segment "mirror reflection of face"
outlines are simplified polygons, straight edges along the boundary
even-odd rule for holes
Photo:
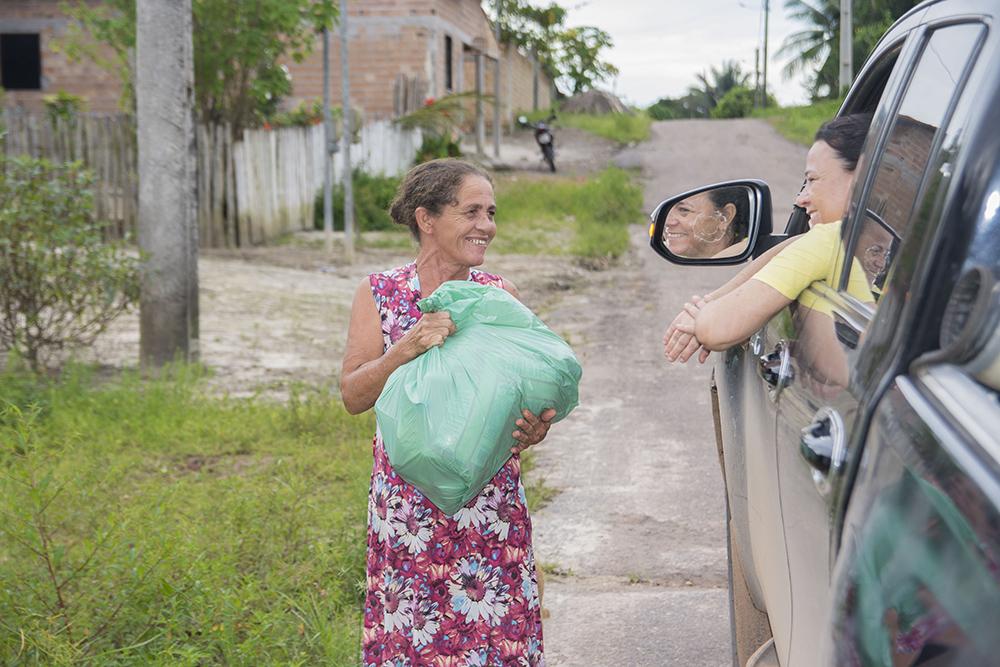
[[[673,253],[680,256],[702,258],[711,257],[725,249],[732,244],[734,235],[731,231],[731,225],[736,214],[736,207],[730,202],[718,208],[707,193],[700,193],[691,196],[675,204],[667,214],[663,231],[665,245]]]
[[[866,224],[859,235],[855,253],[860,261],[869,282],[874,284],[875,280],[886,271],[893,239],[890,233],[877,224]]]

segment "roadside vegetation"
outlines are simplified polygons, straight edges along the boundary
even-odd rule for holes
[[[103,383],[88,368],[68,368],[59,380],[46,380],[14,364],[0,375],[0,532],[0,662],[27,665],[98,664],[196,665],[205,664],[353,664],[358,653],[372,416],[349,417],[336,397],[316,390],[294,395],[287,404],[205,397],[199,391],[198,367],[173,367],[159,380],[146,381],[131,373]]]
[[[574,127],[617,142],[621,144],[637,143],[649,139],[651,120],[648,115],[641,113],[624,113],[598,114],[566,113],[558,116],[557,123],[565,127]]]
[[[363,595],[367,500],[374,419],[371,413],[351,417],[332,393],[302,387],[287,403],[206,396],[200,389],[204,371],[196,366],[173,366],[153,381],[130,372],[110,380],[99,378],[91,367],[69,366],[58,379],[46,379],[12,358],[0,375],[0,608],[0,663],[14,665],[189,665],[222,664],[352,665],[357,663]],[[529,506],[536,510],[557,492],[535,477],[525,480]],[[534,467],[529,454],[524,469]]]
[[[771,107],[754,111],[753,117],[764,118],[776,128],[780,134],[793,141],[807,146],[812,144],[814,135],[822,123],[834,117],[842,104],[842,99],[820,101],[811,105],[790,107]]]
[[[610,167],[591,179],[549,178],[539,179],[520,176],[503,176],[497,180],[498,225],[500,229],[493,246],[496,252],[534,254],[577,255],[589,263],[610,261],[622,255],[628,249],[629,241],[627,228],[629,224],[643,221],[641,189],[628,172]]]
[[[648,114],[641,112],[596,114],[556,112],[556,117],[552,124],[556,127],[569,127],[576,128],[621,144],[637,143],[648,139],[650,135],[651,118]],[[524,114],[530,122],[547,119],[552,112],[548,110],[539,110]]]
[[[616,259],[627,250],[629,243],[627,226],[643,220],[641,188],[628,172],[614,167],[588,178],[546,177],[500,174],[495,177],[499,232],[491,247],[491,252],[539,255],[574,255],[594,266]],[[355,221],[362,233],[359,247],[404,250],[413,247],[409,231],[393,223],[386,212],[399,181],[395,178],[355,174]],[[342,230],[343,192],[336,188],[334,195],[335,229]],[[316,229],[322,229],[322,198],[317,198]]]

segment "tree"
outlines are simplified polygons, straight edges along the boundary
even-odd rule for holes
[[[755,91],[743,86],[736,86],[727,91],[719,101],[716,107],[711,110],[711,118],[740,118],[748,116],[753,110],[755,99]]]
[[[498,17],[493,13],[493,21],[499,21],[501,42],[516,45],[532,53],[548,76],[555,80],[559,75],[559,68],[557,58],[559,39],[562,33],[567,12],[555,2],[543,7],[536,7],[523,0],[504,0],[502,14]]]
[[[706,73],[700,73],[696,75],[697,84],[689,89],[690,95],[703,101],[702,105],[706,111],[705,115],[717,106],[722,99],[731,89],[739,87],[748,87],[750,80],[750,74],[743,72],[739,63],[734,60],[723,61],[720,68],[713,67]]]
[[[560,38],[558,61],[562,77],[571,88],[573,95],[592,88],[596,84],[618,74],[618,68],[600,58],[600,51],[614,45],[609,33],[592,26],[567,29]]]
[[[338,12],[334,0],[257,0],[253,3],[236,0],[193,0],[195,104],[202,121],[230,124],[236,136],[275,111],[281,98],[291,91],[291,83],[280,61],[286,54],[299,62],[313,49],[316,30],[332,26]],[[78,22],[62,45],[71,58],[88,57],[118,75],[123,85],[122,106],[128,111],[134,111],[134,76],[132,64],[136,41],[136,0],[109,0],[95,5],[77,0],[66,9]],[[113,55],[109,58],[101,56],[100,43],[109,46]]]
[[[776,55],[790,58],[782,70],[784,77],[790,77],[800,72],[809,72],[808,86],[811,96],[815,99],[836,97],[838,92],[839,74],[840,0],[786,0],[785,8],[791,18],[806,25],[804,29],[789,35],[782,44]],[[853,60],[857,65],[864,61],[886,29],[905,12],[917,4],[919,0],[872,0],[853,4]]]
[[[35,372],[43,368],[50,353],[69,347],[79,347],[91,344],[113,319],[132,305],[138,297],[136,262],[130,255],[124,242],[108,240],[108,222],[94,218],[93,209],[93,176],[78,163],[54,165],[44,160],[25,157],[8,159],[0,151],[0,349],[15,349]]]
[[[601,58],[601,52],[613,45],[610,34],[593,26],[565,28],[567,10],[555,3],[536,8],[525,0],[503,0],[503,13],[498,17],[493,13],[493,21],[499,21],[501,42],[515,45],[533,53],[548,76],[555,80],[560,80],[574,94],[590,89],[595,84],[617,74],[619,69]]]

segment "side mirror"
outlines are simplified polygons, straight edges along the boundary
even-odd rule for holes
[[[770,191],[765,182],[757,180],[738,180],[700,187],[661,202],[651,214],[650,245],[660,256],[675,264],[729,265],[743,262],[755,255],[755,249],[770,244],[763,240],[771,235],[772,228]]]

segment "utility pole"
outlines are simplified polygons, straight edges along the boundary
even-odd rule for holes
[[[195,150],[194,90],[191,0],[138,0],[136,8],[136,84],[139,196],[138,245],[145,258],[141,265],[140,318],[140,364],[145,367],[159,367],[176,359],[195,361],[199,356],[197,184]]]
[[[347,0],[340,0],[340,25],[342,76],[343,182],[345,197],[344,222],[345,236],[345,254],[347,263],[354,263],[354,245],[355,237],[354,224],[353,177],[350,150],[352,139],[352,111],[350,99],[350,88],[348,48],[348,19]]]
[[[761,99],[760,78],[760,49],[758,46],[755,50],[755,76],[754,80],[755,102],[758,106],[763,106],[760,100]]]
[[[477,155],[484,155],[483,149],[485,141],[485,123],[483,111],[482,97],[484,86],[484,53],[481,51],[476,51],[475,58],[475,81],[476,101],[475,105],[476,123],[476,149]]]
[[[324,125],[324,191],[323,202],[324,224],[324,243],[325,251],[328,257],[332,256],[333,250],[333,212],[332,208],[333,157],[337,150],[336,140],[333,130],[330,95],[330,37],[328,28],[324,26],[322,31],[323,51],[323,103]]]
[[[839,44],[840,52],[839,93],[843,94],[846,90],[850,88],[853,76],[853,48],[852,39],[853,35],[852,0],[840,0],[840,40]]]
[[[763,55],[763,69],[762,104],[762,108],[766,108],[768,103],[767,92],[767,78],[768,56],[769,19],[769,0],[764,0],[764,32]]]
[[[494,146],[494,156],[500,158],[501,129],[501,84],[500,80],[501,76],[501,65],[502,49],[500,41],[500,21],[503,4],[503,0],[496,0],[496,8],[495,37],[497,45],[497,56],[495,68],[494,93],[494,126],[493,130]]]

